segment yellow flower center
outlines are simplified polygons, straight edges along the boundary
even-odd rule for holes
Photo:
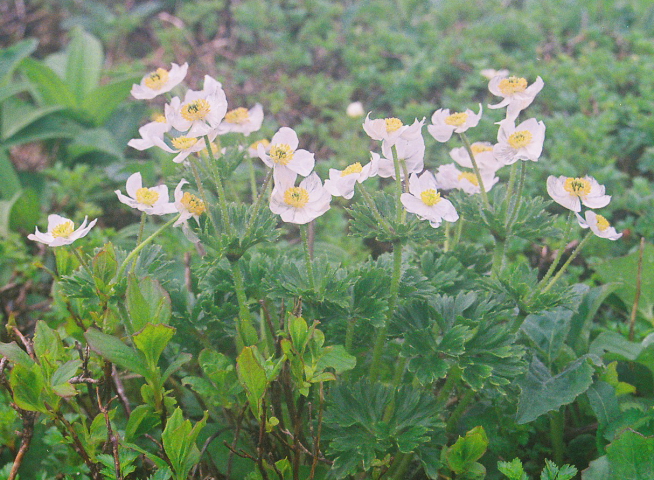
[[[197,143],[198,139],[193,137],[178,137],[173,139],[172,140],[172,144],[176,149],[181,151],[189,149]]]
[[[508,140],[508,144],[513,148],[517,150],[521,148],[526,147],[532,142],[533,136],[531,132],[527,130],[515,132],[509,136]]]
[[[286,165],[293,159],[294,153],[289,144],[276,144],[271,146],[269,154],[272,160],[277,164]]]
[[[152,117],[153,121],[160,123],[165,123],[166,121],[166,120],[165,116],[161,114],[157,114]]]
[[[491,145],[478,144],[474,144],[470,147],[472,151],[475,156],[480,153],[491,151],[493,150],[493,146]]]
[[[64,237],[65,238],[69,237],[74,231],[74,226],[73,222],[69,220],[58,225],[52,229],[51,234],[54,238]]]
[[[135,195],[137,202],[145,205],[150,206],[154,205],[159,198],[159,193],[152,189],[147,188],[143,187],[137,190]]]
[[[606,218],[601,215],[597,214],[596,216],[597,226],[598,229],[603,232],[604,231],[610,227],[610,223],[608,222]]]
[[[403,125],[402,121],[397,118],[393,117],[389,118],[386,118],[385,121],[386,129],[387,133],[391,133],[396,131],[402,127]]]
[[[214,142],[210,142],[211,150],[213,156],[216,157],[220,149],[220,147]],[[209,151],[207,147],[206,147],[200,151],[200,155],[204,157],[209,158]]]
[[[527,82],[525,78],[511,76],[500,81],[498,86],[500,91],[505,95],[511,95],[517,93],[523,92],[527,87]]]
[[[249,119],[249,113],[247,109],[243,107],[241,107],[232,110],[226,113],[225,117],[225,121],[229,123],[242,124],[246,123]]]
[[[464,179],[468,181],[472,184],[479,187],[479,183],[478,179],[474,173],[470,172],[463,172],[459,174],[458,179],[460,181]]]
[[[159,90],[165,85],[169,78],[169,74],[168,71],[162,68],[158,68],[157,70],[152,72],[148,74],[144,81],[145,86],[153,90]]]
[[[307,190],[303,188],[299,187],[291,187],[284,192],[284,201],[286,204],[295,208],[302,208],[308,203],[309,199],[309,194]]]
[[[350,165],[344,169],[341,173],[341,177],[349,175],[355,173],[359,173],[362,171],[362,167],[360,163],[356,161],[356,163]]]
[[[423,203],[428,206],[433,206],[441,201],[441,194],[434,189],[428,189],[421,192],[420,196]]]
[[[584,197],[590,194],[591,189],[591,185],[589,181],[585,179],[581,178],[572,178],[568,177],[570,178],[566,178],[564,185],[564,190],[573,195],[581,197]]]
[[[183,118],[189,121],[193,121],[202,120],[206,118],[210,111],[210,105],[208,101],[204,99],[200,99],[193,101],[186,104],[181,108],[181,114]]]
[[[458,112],[452,114],[445,118],[444,122],[448,125],[458,127],[464,124],[467,120],[468,114],[464,112]]]
[[[257,150],[259,144],[263,145],[264,147],[264,149],[270,145],[270,142],[266,139],[262,139],[253,143],[248,147],[251,149]]]
[[[204,202],[196,196],[185,191],[180,201],[184,208],[192,214],[198,216],[205,212],[206,208]]]

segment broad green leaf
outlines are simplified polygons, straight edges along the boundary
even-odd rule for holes
[[[620,359],[636,360],[641,353],[643,349],[641,345],[630,341],[622,335],[616,332],[608,331],[600,333],[591,344],[589,348],[589,353],[595,355],[603,357],[608,353],[618,355]]]
[[[56,370],[52,376],[51,381],[51,385],[54,387],[67,383],[77,372],[81,366],[83,362],[79,359],[73,359],[68,361],[63,364]]]
[[[184,365],[190,361],[193,358],[191,354],[183,353],[178,355],[174,361],[170,363],[163,373],[161,377],[161,381],[164,382],[168,379],[168,377],[180,369]]]
[[[316,368],[317,371],[321,371],[327,368],[333,368],[336,374],[338,374],[353,369],[356,365],[356,358],[348,353],[342,345],[336,345],[324,348],[324,354],[318,361]]]
[[[38,40],[30,38],[21,41],[7,48],[0,51],[0,84],[3,84],[13,72],[14,69],[20,61],[35,51],[38,45]]]
[[[31,58],[26,58],[21,62],[20,69],[30,81],[36,90],[38,99],[38,103],[44,106],[61,106],[72,109],[76,108],[77,104],[77,100],[64,81],[59,75],[42,62]]]
[[[0,178],[2,178],[2,182],[0,182],[0,198],[8,200],[16,196],[21,191],[21,186],[19,178],[9,157],[4,150],[0,150]]]
[[[130,442],[141,436],[149,432],[161,422],[160,417],[150,405],[138,405],[131,413],[125,428],[125,441]]]
[[[34,352],[37,358],[43,363],[44,360],[56,361],[61,358],[64,353],[64,347],[62,342],[57,333],[47,325],[47,323],[41,320],[37,322],[34,339]]]
[[[25,351],[16,344],[16,342],[12,342],[10,343],[0,343],[0,355],[4,356],[10,361],[17,365],[20,365],[28,369],[32,367],[35,363]]]
[[[579,395],[583,393],[591,386],[594,369],[591,360],[596,361],[591,356],[584,356],[571,363],[566,369],[554,377],[547,368],[538,358],[534,357],[527,373],[522,377],[518,378],[517,382],[521,389],[516,418],[518,425],[531,422],[543,414],[570,403]]]
[[[58,115],[49,115],[35,121],[12,136],[4,142],[4,146],[8,148],[18,145],[33,142],[38,142],[53,139],[71,139],[78,135],[82,128],[78,123],[65,117]]]
[[[139,79],[135,77],[131,77],[126,79],[116,81],[100,86],[88,93],[80,107],[91,120],[96,127],[104,124],[115,110],[129,95],[133,84],[138,83]]]
[[[471,469],[476,462],[484,455],[488,446],[488,439],[483,427],[479,426],[467,432],[464,437],[459,437],[455,444],[448,448],[445,455],[448,467],[458,475],[466,472]]]
[[[558,309],[545,312],[538,314],[531,314],[526,317],[521,327],[521,329],[533,342],[541,353],[547,365],[552,365],[558,356],[570,329],[570,322],[573,311],[566,309],[558,308]]]
[[[15,231],[24,230],[33,231],[41,216],[41,204],[40,197],[36,190],[30,187],[22,190],[19,196],[13,204],[10,212],[9,221],[9,228]]]
[[[199,452],[195,443],[198,435],[201,430],[206,424],[208,416],[206,412],[202,419],[193,426],[189,420],[184,420],[181,409],[177,408],[168,420],[162,436],[162,442],[166,453],[172,464],[176,480],[182,480],[186,479],[189,471],[199,460]]]
[[[606,455],[604,455],[589,463],[589,467],[582,472],[582,480],[611,480],[610,473],[610,469],[608,459]]]
[[[25,410],[43,412],[47,412],[42,395],[46,385],[38,365],[34,363],[28,368],[20,364],[15,364],[11,372],[10,383],[13,393],[13,399],[17,406]],[[57,405],[51,405],[53,408]]]
[[[78,133],[73,140],[67,147],[68,155],[71,160],[92,153],[97,152],[111,156],[119,159],[123,159],[123,154],[124,146],[118,145],[114,137],[109,131],[103,128],[96,128],[83,130]]]
[[[586,394],[592,409],[600,425],[606,425],[616,419],[621,413],[614,387],[605,382],[601,381],[596,381],[586,392]]]
[[[170,297],[157,280],[151,277],[138,278],[135,274],[130,274],[128,278],[127,297],[126,304],[133,332],[141,330],[148,323],[153,323],[168,324],[171,316],[171,308]]]
[[[148,323],[141,331],[133,336],[133,340],[136,347],[144,354],[150,371],[154,371],[156,369],[159,359],[165,348],[175,333],[175,328],[162,324],[155,325]]]
[[[144,356],[137,351],[129,347],[116,337],[102,333],[98,330],[91,328],[84,334],[91,348],[97,353],[107,360],[121,367],[138,374],[147,377],[148,372]]]
[[[630,480],[650,480],[654,479],[654,437],[646,437],[635,431],[629,429],[626,430],[606,448],[606,455],[608,459],[611,479]]]
[[[9,140],[14,135],[35,122],[57,111],[61,111],[64,107],[57,105],[53,105],[36,108],[27,103],[14,98],[10,98],[3,104],[2,113],[2,140]]]
[[[308,326],[306,321],[301,317],[290,316],[288,323],[288,328],[293,344],[295,348],[298,352],[303,352],[305,345],[307,341],[308,333]]]
[[[628,383],[620,381],[619,380],[617,369],[618,361],[613,361],[607,365],[605,371],[600,375],[599,379],[607,383],[612,386],[615,390],[615,395],[618,396],[633,393],[636,391],[636,387]]]
[[[0,86],[0,104],[6,99],[29,89],[29,84],[24,82],[20,83],[11,83],[7,85]]]
[[[239,380],[246,391],[251,408],[256,418],[260,418],[260,411],[261,403],[267,387],[267,381],[265,369],[258,359],[259,355],[255,354],[256,346],[251,347],[245,347],[237,358],[237,372]]]
[[[66,83],[71,91],[75,96],[79,104],[98,86],[100,78],[104,57],[102,46],[99,40],[79,27],[76,27],[71,30],[71,40],[67,48]]]
[[[106,287],[116,275],[118,267],[118,263],[116,257],[116,253],[112,243],[107,243],[94,257],[92,261],[92,270],[96,283],[100,283],[100,288]]]
[[[621,286],[619,283],[610,283],[596,287],[590,288],[583,284],[575,285],[575,287],[580,293],[581,299],[576,311],[572,316],[569,333],[567,338],[566,343],[572,347],[578,355],[582,355],[588,351],[588,345],[590,334],[590,330],[594,316],[601,305],[608,296]]]

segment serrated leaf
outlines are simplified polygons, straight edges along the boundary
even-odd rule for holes
[[[102,333],[98,330],[91,328],[84,335],[92,350],[93,350],[107,360],[121,367],[138,374],[147,377],[148,373],[145,358],[141,353],[129,347],[116,337]]]
[[[171,316],[171,304],[169,295],[155,278],[149,276],[140,278],[133,274],[129,274],[128,280],[126,304],[132,328],[134,332],[141,330],[147,323],[152,322],[163,324],[168,324]]]
[[[522,464],[519,458],[516,458],[510,462],[504,462],[500,461],[497,465],[499,471],[503,474],[510,480],[529,480],[527,475],[524,471]]]
[[[464,437],[459,437],[455,444],[448,448],[445,455],[448,467],[458,475],[465,473],[484,455],[488,446],[488,439],[483,427],[479,426],[467,432]]]
[[[246,391],[250,403],[250,407],[256,418],[260,417],[261,402],[265,393],[268,383],[266,376],[266,372],[259,360],[258,350],[254,347],[245,347],[241,352],[237,359],[237,372],[240,383]]]
[[[14,401],[19,408],[30,411],[47,412],[42,395],[42,392],[46,389],[46,385],[38,365],[34,364],[28,368],[20,364],[16,364],[12,370],[9,383],[13,393],[13,397]],[[53,408],[57,405],[51,405]]]
[[[335,345],[337,346],[326,347],[323,354],[318,361],[316,368],[317,371],[321,371],[327,368],[333,368],[336,374],[340,374],[346,371],[353,369],[356,365],[356,358],[348,353],[342,345]]]
[[[649,480],[654,479],[654,437],[647,437],[627,428],[616,440],[606,447],[607,457],[609,462],[610,478],[625,480]]]
[[[616,419],[621,413],[617,398],[613,387],[607,383],[602,381],[596,381],[586,392],[591,407],[600,425],[606,425]]]
[[[545,461],[546,465],[544,469],[541,473],[540,480],[570,480],[577,474],[577,470],[574,466],[566,465],[561,466],[563,467],[558,467],[551,461],[546,459]]]
[[[165,348],[173,337],[176,330],[170,326],[162,324],[155,324],[148,323],[143,329],[133,336],[134,346],[144,354],[149,370],[154,371],[157,367],[159,359]]]
[[[159,416],[150,405],[140,405],[135,408],[132,411],[125,427],[125,441],[130,442],[147,433],[161,423],[160,416]]]
[[[521,327],[521,329],[534,343],[543,356],[546,363],[550,366],[556,360],[563,345],[570,329],[570,323],[573,312],[567,309],[560,308],[558,309],[544,312],[540,314],[531,314],[526,317]]]

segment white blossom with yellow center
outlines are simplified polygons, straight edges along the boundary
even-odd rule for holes
[[[97,219],[94,220],[87,225],[87,216],[78,229],[74,229],[74,223],[70,220],[64,217],[54,214],[48,215],[48,226],[46,232],[40,232],[37,227],[34,234],[29,234],[28,239],[42,243],[52,247],[67,245],[72,243],[79,238],[84,237],[96,223]]]
[[[167,141],[163,136],[159,137],[153,137],[152,142],[157,146],[167,152],[177,154],[173,160],[176,163],[180,163],[185,162],[188,156],[193,153],[197,153],[206,150],[207,146],[204,138],[185,135],[175,137],[171,138]],[[214,140],[218,133],[214,130],[209,133],[208,137],[210,142]]]
[[[321,181],[317,174],[313,172],[300,182],[299,186],[295,186],[297,175],[289,170],[281,170],[274,176],[274,187],[270,199],[270,208],[273,213],[279,214],[284,222],[299,224],[305,224],[324,214],[330,207],[331,195],[323,186]]]
[[[324,187],[332,196],[341,196],[347,199],[352,199],[354,192],[354,188],[357,182],[360,183],[373,176],[377,175],[379,162],[379,154],[372,154],[371,161],[364,166],[357,162],[348,166],[344,170],[329,169],[329,178],[325,182]]]
[[[419,218],[429,221],[431,226],[435,228],[439,226],[443,220],[450,222],[454,222],[458,220],[459,216],[454,207],[450,201],[442,197],[438,189],[437,182],[433,174],[429,171],[425,171],[419,176],[413,173],[409,178],[409,192],[401,194],[401,201],[403,205],[408,212],[416,214]]]
[[[430,134],[439,142],[445,142],[449,140],[453,133],[462,133],[471,128],[477,126],[482,114],[482,107],[479,103],[479,111],[476,115],[472,110],[468,109],[463,112],[456,112],[450,113],[450,109],[440,109],[435,111],[431,118],[432,125],[427,127]]]
[[[489,91],[495,95],[504,98],[501,102],[488,107],[492,109],[501,108],[507,106],[507,119],[514,121],[522,110],[528,107],[533,101],[536,95],[540,92],[544,85],[543,80],[539,76],[532,85],[528,86],[527,80],[521,77],[502,75],[498,75],[491,79],[489,83]]]
[[[175,97],[165,107],[165,115],[168,122],[179,132],[185,132],[185,136],[192,137],[198,137],[206,135],[217,130],[224,118],[227,111],[227,102],[225,93],[220,82],[207,75],[205,75],[203,90],[199,91],[187,90],[183,102],[179,97]]]
[[[409,125],[405,125],[400,119],[393,117],[377,119],[370,119],[370,114],[369,112],[363,124],[364,131],[374,140],[383,141],[390,147],[396,144],[399,139],[410,141],[421,135],[421,130],[425,120],[420,121],[415,119],[413,124]]]
[[[163,121],[157,119],[146,124],[139,128],[139,133],[141,138],[131,139],[128,143],[129,146],[138,150],[145,150],[155,145],[154,138],[163,138],[166,133],[170,131],[171,125],[166,120],[164,115],[160,116]]]
[[[168,187],[165,185],[160,185],[148,188],[143,186],[140,172],[136,172],[127,179],[126,186],[127,196],[122,194],[120,190],[116,190],[115,192],[120,202],[125,204],[149,215],[163,215],[177,212],[175,205],[169,201]]]
[[[597,214],[591,210],[587,210],[585,213],[585,218],[581,217],[578,213],[575,213],[579,224],[583,228],[590,228],[596,236],[614,241],[620,238],[623,234],[616,231],[614,227],[612,227],[606,218],[601,215]]]
[[[498,161],[493,154],[493,145],[489,142],[475,142],[471,144],[471,149],[478,167],[483,172],[494,173],[500,168],[504,166],[504,164]],[[450,157],[458,164],[462,167],[473,169],[473,166],[468,152],[465,147],[457,147],[450,151]]]
[[[417,135],[410,138],[399,138],[394,145],[398,160],[400,161],[400,178],[404,179],[406,175],[413,173],[420,173],[424,168],[425,143],[422,135]],[[382,141],[382,156],[380,157],[378,171],[379,176],[383,178],[395,178],[395,166],[393,158],[393,149],[388,142]]]
[[[160,68],[145,75],[142,79],[139,85],[133,84],[131,91],[132,96],[137,99],[151,99],[161,94],[168,92],[184,80],[189,65],[185,62],[181,67],[173,62],[170,71]]]
[[[195,195],[188,192],[183,192],[183,186],[190,183],[182,178],[174,190],[174,205],[180,216],[172,226],[181,228],[187,239],[196,244],[200,240],[188,224],[189,219],[193,218],[198,222],[201,215],[206,212],[206,207],[203,201]]]
[[[218,126],[218,134],[221,135],[227,133],[240,133],[248,136],[252,133],[260,129],[264,118],[263,107],[257,103],[254,107],[249,110],[243,107],[236,108],[227,112],[224,121]]]
[[[605,206],[610,202],[611,196],[605,194],[605,187],[597,182],[594,178],[587,176],[581,178],[577,178],[561,176],[557,177],[553,176],[549,176],[547,180],[547,191],[554,201],[566,208],[574,212],[580,212],[582,204],[590,208],[601,208]]]
[[[494,146],[493,151],[495,158],[504,165],[509,165],[514,163],[518,160],[523,160],[538,161],[542,152],[545,134],[545,127],[544,123],[533,118],[523,122],[516,127],[514,121],[506,119],[500,122],[500,126],[498,134],[498,143]]]
[[[470,195],[480,193],[481,189],[476,175],[470,171],[461,171],[454,164],[450,163],[439,167],[435,176],[437,185],[440,189],[447,190],[456,189],[461,190]],[[490,170],[480,170],[484,187],[486,192],[490,191],[499,180],[494,171]]]
[[[254,142],[248,147],[247,151],[250,158],[259,158],[258,152],[258,148],[260,144],[264,148],[264,153],[268,153],[270,150],[270,141],[267,139],[261,139]]]
[[[276,175],[282,171],[288,171],[305,177],[311,173],[315,164],[314,154],[302,149],[297,149],[299,142],[297,135],[293,129],[286,127],[282,127],[278,131],[272,138],[267,153],[266,148],[263,144],[259,144],[257,148],[259,158],[269,167],[274,169]]]

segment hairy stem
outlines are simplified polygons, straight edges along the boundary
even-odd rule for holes
[[[541,291],[542,294],[550,290],[567,269],[568,267],[581,251],[589,239],[593,236],[593,232],[589,232],[580,243],[570,256],[566,262],[561,268],[558,272],[551,280]]]
[[[311,252],[310,251],[307,229],[307,225],[300,225],[300,229],[303,246],[304,254],[305,265],[311,289],[315,292],[316,289],[315,284],[315,279],[313,269]]]
[[[475,158],[474,154],[472,150],[471,145],[465,133],[460,133],[459,135],[470,158],[473,168],[475,174],[480,188],[480,193],[483,203],[487,209],[490,209],[490,205],[487,194],[480,171]]]
[[[273,176],[273,169],[270,169],[267,174],[265,178],[260,192],[252,208],[252,213],[247,225],[246,229],[245,238],[247,238],[251,233],[252,228],[261,208],[262,202],[268,188],[269,183]]]
[[[540,286],[544,286],[554,272],[562,256],[568,241],[568,237],[574,220],[574,213],[570,212],[568,216],[566,227],[562,239],[563,240],[559,248],[555,259],[550,266],[545,275],[539,283]]]

